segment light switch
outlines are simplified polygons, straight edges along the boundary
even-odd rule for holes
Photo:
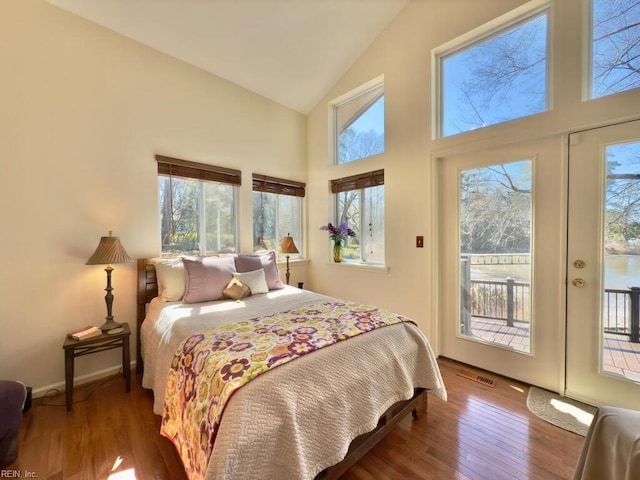
[[[422,236],[416,236],[416,248],[423,248],[424,246],[424,237]]]

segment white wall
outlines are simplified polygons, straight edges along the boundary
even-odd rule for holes
[[[154,256],[159,252],[159,228],[155,153],[240,169],[244,173],[240,194],[241,250],[252,250],[251,172],[257,172],[306,182],[306,117],[238,87],[39,0],[3,0],[0,10],[0,202],[2,225],[0,237],[0,378],[22,380],[40,393],[50,386],[60,387],[64,378],[63,341],[67,331],[89,324],[100,325],[107,313],[104,300],[106,277],[102,267],[84,265],[102,236],[112,229],[132,257]],[[135,327],[135,264],[115,265],[113,276],[115,319]],[[76,376],[84,377],[119,364],[119,350],[76,359]],[[292,268],[292,283],[307,280],[305,266]],[[131,354],[135,358],[135,337]]]
[[[582,0],[559,0],[552,3],[552,33],[553,109],[543,114],[439,140],[432,140],[432,79],[431,50],[524,4],[523,0],[450,0],[446,2],[412,0],[308,116],[308,200],[310,204],[328,206],[310,210],[308,218],[312,275],[314,288],[328,294],[385,306],[415,319],[437,347],[438,289],[437,273],[438,237],[436,182],[436,158],[510,143],[561,134],[584,127],[608,122],[640,114],[640,91],[636,90],[587,102],[581,101],[582,47],[584,13]],[[386,261],[389,273],[372,273],[368,270],[332,265],[329,261],[329,239],[319,228],[331,218],[329,180],[352,174],[355,168],[370,170],[385,168],[386,232]],[[380,75],[385,77],[386,150],[384,154],[365,160],[338,166],[329,166],[330,152],[328,102]],[[424,249],[415,247],[415,235],[425,235]]]

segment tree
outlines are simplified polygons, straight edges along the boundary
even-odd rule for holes
[[[544,111],[546,107],[547,89],[547,16],[542,14],[527,21],[444,59],[444,90],[451,89],[453,93],[445,95],[445,119],[444,134],[448,135],[502,122]],[[592,94],[594,98],[640,87],[640,0],[592,0],[593,5],[592,32],[593,44],[592,57]]]
[[[338,162],[340,164],[363,158],[369,157],[384,152],[384,135],[376,132],[375,130],[361,131],[357,131],[351,128],[348,128],[339,135],[339,144],[338,153],[339,157]]]
[[[198,252],[198,237],[197,182],[192,180],[159,176],[161,215],[161,235],[163,252]]]
[[[452,88],[458,96],[447,96],[454,105],[448,105],[445,99],[445,117],[449,114],[453,119],[452,131],[444,134],[452,134],[499,123],[535,113],[543,112],[546,107],[546,44],[547,16],[541,15],[531,20],[475,45],[445,60],[445,89]]]
[[[640,141],[610,146],[606,148],[607,156],[606,210],[605,217],[605,237],[608,250],[613,251],[622,250],[628,252],[639,252],[640,246]]]
[[[472,254],[522,252],[530,252],[531,234],[531,188],[530,161],[523,161],[507,165],[500,165],[465,171],[461,176],[461,204],[460,208],[461,252]]]
[[[593,60],[592,82],[593,96],[598,97],[640,87],[640,0],[594,0],[593,31]]]

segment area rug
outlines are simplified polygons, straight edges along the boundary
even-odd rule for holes
[[[562,397],[558,394],[534,387],[530,387],[527,399],[527,406],[530,411],[540,418],[554,425],[585,437],[596,410],[594,407],[566,397]]]

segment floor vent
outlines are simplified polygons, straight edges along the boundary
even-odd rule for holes
[[[460,370],[456,375],[491,387],[495,387],[495,381],[488,377],[463,370]]]

